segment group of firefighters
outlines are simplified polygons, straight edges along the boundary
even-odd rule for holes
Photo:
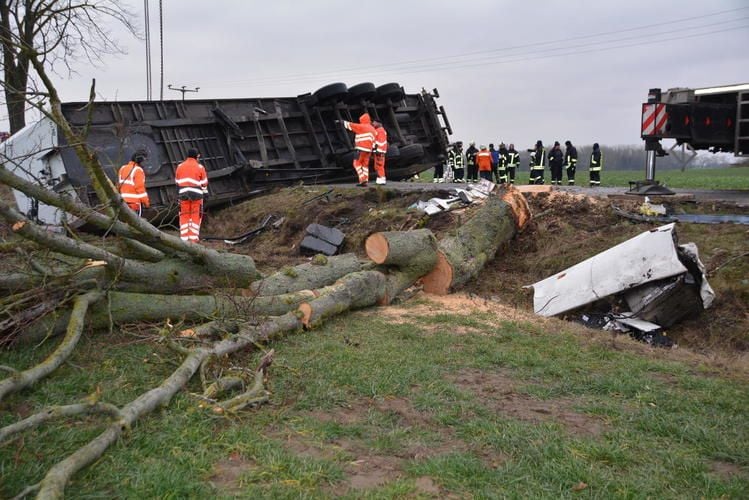
[[[464,153],[462,141],[453,144],[435,167],[433,183],[445,182],[468,183],[477,182],[479,178],[494,180],[501,184],[515,184],[516,174],[520,167],[520,156],[513,144],[506,145],[502,142],[496,150],[493,143],[487,148],[484,144],[477,148],[472,140]],[[529,149],[529,184],[544,184],[544,174],[548,160],[548,167],[551,172],[551,185],[562,185],[563,172],[566,172],[568,185],[575,185],[575,176],[578,160],[577,150],[570,140],[565,142],[566,150],[562,152],[559,142],[555,142],[553,147],[547,152],[541,140],[538,140],[534,148]],[[600,175],[603,165],[603,155],[598,143],[594,143],[589,166],[589,186],[596,187],[601,185]]]

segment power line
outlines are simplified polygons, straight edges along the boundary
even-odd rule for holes
[[[152,98],[152,92],[151,51],[150,28],[149,7],[148,0],[144,0],[145,24],[146,61],[146,98],[149,102]]]
[[[663,23],[651,24],[616,30],[559,39],[506,47],[464,53],[425,59],[416,59],[378,65],[373,65],[314,73],[282,75],[258,79],[250,79],[224,83],[223,87],[232,84],[253,84],[291,82],[322,78],[327,75],[336,76],[353,73],[360,74],[364,71],[371,75],[373,69],[384,68],[391,68],[391,71],[400,71],[399,67],[404,65],[423,64],[434,61],[439,61],[438,65],[448,65],[447,60],[459,58],[464,59],[472,56],[512,51],[553,44],[564,43],[572,41],[602,37],[607,37],[618,34],[644,30],[656,27],[663,28]],[[687,17],[668,21],[670,25],[687,22],[692,20],[708,18],[749,9],[749,7],[741,7],[741,8],[726,10],[704,15]],[[644,34],[640,37],[655,36],[677,32],[683,29],[697,29],[735,21],[730,20],[693,27],[689,27],[657,33]],[[559,47],[545,50],[566,50],[570,48]],[[617,40],[602,40],[597,43],[611,43]],[[588,46],[588,44],[581,44],[580,46]],[[408,73],[412,68],[406,68]]]
[[[673,38],[660,38],[666,35],[683,32],[684,28],[670,30],[638,36],[624,37],[612,40],[599,41],[531,51],[517,54],[489,56],[471,59],[458,64],[444,61],[436,64],[424,64],[402,68],[383,69],[375,72],[371,68],[362,71],[344,70],[336,74],[340,78],[342,74],[369,76],[386,74],[396,72],[403,74],[412,73],[430,69],[470,67],[479,64],[504,64],[567,55],[569,53],[553,54],[546,57],[527,57],[553,52],[568,51],[572,49],[596,47],[593,52],[611,49],[621,48],[708,35],[747,27],[743,25],[735,27],[701,33],[695,33],[691,31],[686,35]],[[292,83],[313,80],[321,77],[327,73],[311,74],[302,77],[247,80],[241,83],[248,84],[283,83]],[[710,27],[717,26],[749,19],[748,16],[732,20],[706,24],[694,27],[689,27],[690,30],[701,30]],[[623,42],[637,39],[638,43],[606,47],[598,46]],[[228,87],[229,83],[217,87]]]
[[[163,1],[159,0],[159,20],[160,24],[159,28],[160,32],[160,100],[163,101],[164,81],[164,54],[163,31]]]

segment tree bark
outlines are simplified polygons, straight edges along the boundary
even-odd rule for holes
[[[437,264],[431,272],[423,278],[424,292],[443,295],[464,284],[476,276],[486,263],[492,259],[500,246],[511,239],[517,232],[517,217],[512,206],[499,196],[491,194],[469,221],[456,230],[454,235],[442,239],[438,246]]]
[[[383,232],[374,233],[365,240],[365,249],[369,258],[377,264],[407,267],[411,265],[414,258],[418,258],[422,253],[429,250],[436,251],[437,243],[435,236],[429,229],[420,229],[411,231]]]
[[[344,276],[353,272],[360,271],[363,266],[355,254],[345,254],[331,257],[316,256],[311,263],[306,263],[293,267],[287,268],[251,284],[250,288],[252,292],[259,296],[266,296],[279,295],[304,290],[313,290],[330,284]]]
[[[313,301],[300,304],[299,309],[303,325],[307,328],[312,328],[320,324],[327,318],[347,311],[374,305],[382,301],[385,292],[386,278],[380,271],[360,271],[362,272],[351,273],[331,286],[320,289],[320,296]]]

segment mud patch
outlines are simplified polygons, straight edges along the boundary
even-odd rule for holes
[[[710,465],[710,472],[724,480],[729,480],[740,477],[747,477],[747,471],[739,465],[728,462],[720,461],[713,461]]]
[[[243,473],[255,467],[256,463],[252,460],[244,458],[238,453],[234,451],[229,457],[218,462],[214,465],[213,472],[209,479],[215,488],[221,492],[231,494],[241,492],[241,483],[240,478]]]
[[[435,483],[429,476],[423,476],[416,479],[415,484],[416,487],[419,492],[430,495],[439,495],[440,489]]]
[[[501,370],[496,372],[488,372],[472,369],[466,369],[451,378],[452,382],[462,389],[475,394],[485,406],[511,418],[532,423],[553,422],[561,424],[570,434],[585,436],[598,436],[606,430],[606,424],[599,419],[576,412],[571,409],[576,401],[569,398],[563,398],[548,400],[540,400],[527,395],[515,392],[515,383],[509,375]]]

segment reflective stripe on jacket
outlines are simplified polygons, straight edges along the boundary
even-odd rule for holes
[[[603,160],[603,156],[602,151],[598,150],[592,152],[591,156],[590,171],[598,171],[602,170],[604,161]]]
[[[479,171],[492,171],[492,163],[491,152],[487,149],[482,149],[477,153],[476,158],[476,162],[478,166]]]
[[[122,166],[119,170],[118,177],[118,186],[121,196],[126,203],[138,203],[142,204],[146,207],[150,207],[150,201],[145,188],[145,174],[142,168],[132,161],[127,164]]]
[[[207,191],[208,182],[206,170],[195,158],[188,158],[178,166],[175,175],[175,182],[178,187],[179,194],[185,194],[190,193],[194,195],[204,195]]]
[[[384,127],[380,127],[375,129],[376,133],[375,136],[375,152],[383,154],[387,152],[388,146],[387,137],[387,133]]]
[[[375,141],[376,132],[374,128],[371,124],[371,119],[368,113],[364,113],[359,119],[360,123],[357,123],[345,121],[343,123],[345,128],[355,133],[355,148],[360,151],[371,152]]]

